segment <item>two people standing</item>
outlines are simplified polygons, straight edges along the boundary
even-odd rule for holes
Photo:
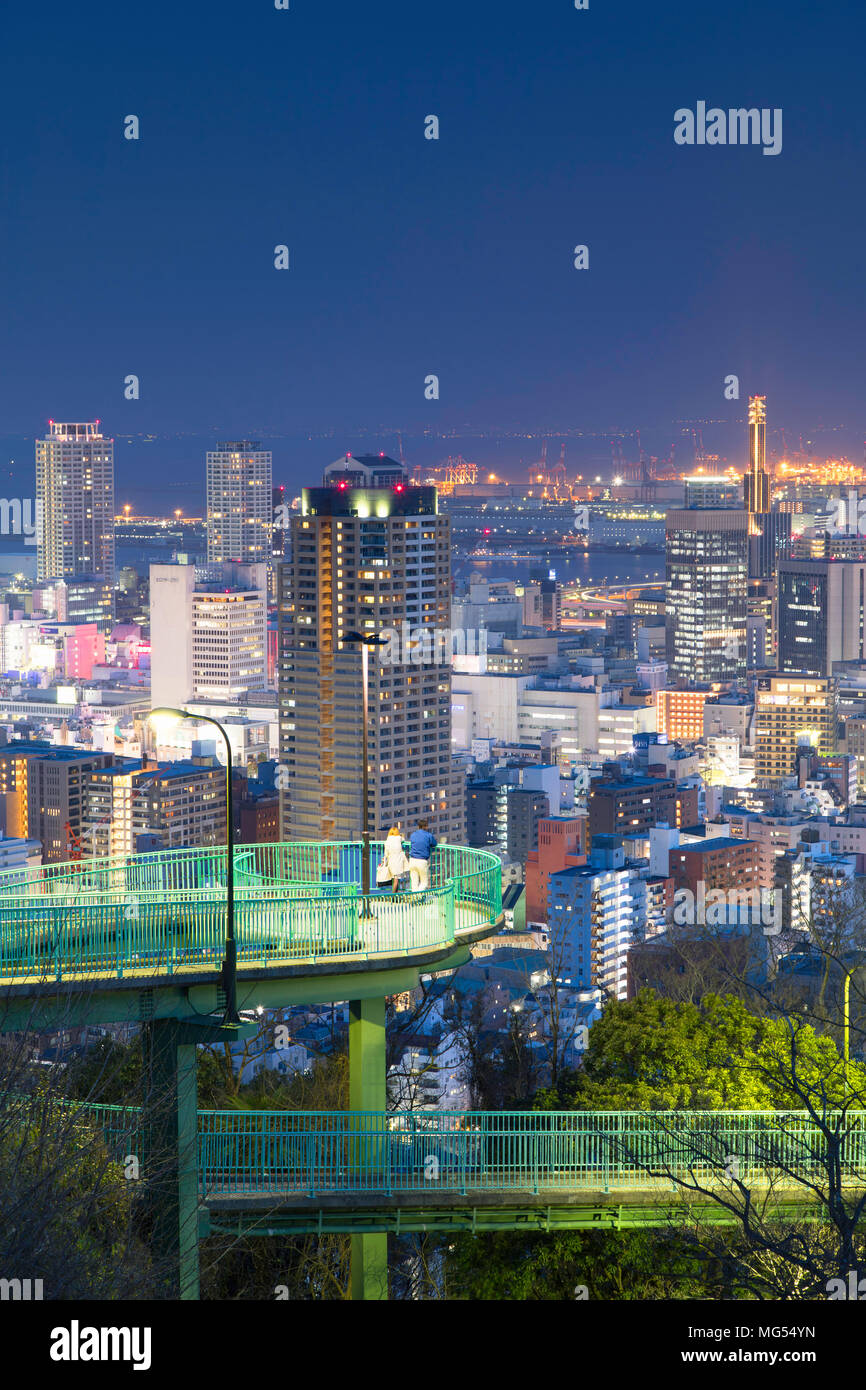
[[[400,878],[409,870],[410,874],[412,891],[422,891],[429,888],[429,872],[431,855],[437,844],[436,839],[429,830],[427,820],[419,820],[417,827],[410,836],[408,860],[405,852],[402,835],[399,826],[392,827],[385,842],[382,869],[387,869],[391,879],[391,891],[397,892]]]

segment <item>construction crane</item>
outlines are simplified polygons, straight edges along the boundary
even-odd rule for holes
[[[542,497],[548,498],[552,495],[558,501],[566,500],[569,495],[565,462],[565,442],[561,444],[560,458],[556,465],[549,467],[547,460],[547,441],[542,446],[541,458],[537,463],[529,466],[528,473],[528,480],[531,485],[542,485]]]
[[[444,464],[437,468],[435,472],[439,477],[437,484],[439,490],[442,495],[452,495],[457,487],[476,485],[478,472],[477,465],[465,460],[462,455],[448,457]]]

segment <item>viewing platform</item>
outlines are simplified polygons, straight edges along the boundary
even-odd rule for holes
[[[362,845],[350,842],[238,845],[234,852],[234,918],[239,988],[251,982],[296,981],[296,990],[282,990],[278,1003],[360,996],[356,982],[349,986],[344,977],[400,972],[449,968],[468,957],[467,946],[496,930],[502,921],[501,866],[496,856],[484,850],[442,845],[433,852],[428,891],[362,891]],[[0,873],[0,985],[8,998],[76,990],[163,991],[169,986],[202,991],[193,1008],[207,1013],[218,1006],[214,977],[224,956],[227,918],[227,863],[224,845],[89,860]],[[374,883],[384,845],[374,841],[370,847],[370,882]],[[380,978],[373,993],[397,992],[407,984]],[[258,988],[254,1003],[273,1005]],[[339,994],[326,982],[343,976]],[[300,985],[318,979],[319,991]]]

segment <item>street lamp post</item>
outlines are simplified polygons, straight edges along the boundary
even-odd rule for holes
[[[369,677],[369,648],[387,644],[388,639],[377,634],[368,634],[352,631],[342,635],[341,641],[360,645],[362,658],[362,848],[361,879],[362,895],[368,895],[371,890],[370,857],[370,833],[368,807],[369,776],[368,763]]]
[[[846,969],[843,991],[843,1040],[844,1074],[845,1094],[847,1099],[849,1067],[849,1054],[850,1048],[849,1044],[850,1022],[850,994],[851,972]]]
[[[237,1007],[236,951],[234,900],[234,841],[232,775],[232,750],[227,732],[219,721],[211,717],[172,707],[159,707],[150,711],[146,718],[163,717],[211,723],[218,729],[224,741],[226,750],[226,828],[227,860],[226,883],[227,890],[226,913],[226,931],[224,955],[220,970],[219,979],[224,991],[226,1001],[224,1021],[227,1025],[241,1022]]]

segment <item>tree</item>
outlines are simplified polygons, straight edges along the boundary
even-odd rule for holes
[[[845,1095],[843,1068],[835,1043],[799,1021],[794,1033],[787,1019],[751,1014],[739,998],[707,995],[700,1004],[674,1002],[643,990],[632,1002],[611,1001],[601,1019],[591,1029],[581,1072],[564,1073],[559,1086],[541,1092],[536,1103],[547,1109],[572,1108],[595,1110],[762,1109],[799,1108],[805,1089],[830,1104],[841,1103]],[[796,1044],[796,1058],[792,1064],[792,1037]],[[866,1073],[858,1067],[857,1076],[866,1081]]]
[[[845,1065],[831,1036],[820,1035],[800,1018],[749,1014],[738,998],[707,996],[700,1006],[674,1003],[644,992],[628,1004],[613,1004],[592,1031],[583,1073],[564,1077],[559,1087],[538,1096],[544,1108],[657,1111],[651,1161],[640,1153],[624,1127],[623,1137],[610,1139],[610,1158],[678,1188],[684,1215],[702,1252],[727,1264],[729,1286],[752,1297],[796,1298],[825,1297],[829,1280],[862,1274],[866,1248],[860,1229],[866,1202],[861,1160],[862,1128],[860,1112],[866,1107],[866,1069],[857,1061]],[[724,1122],[695,1125],[677,1111],[774,1110],[778,1116],[755,1117],[745,1129]],[[735,1232],[733,1239],[704,1224],[701,1203],[724,1210]]]

